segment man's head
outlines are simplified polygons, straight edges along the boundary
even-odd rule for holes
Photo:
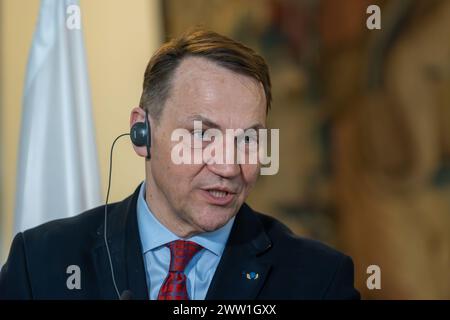
[[[193,132],[195,120],[202,120],[203,129],[216,128],[225,134],[226,129],[264,128],[271,101],[271,87],[268,69],[263,59],[252,50],[230,39],[213,32],[193,31],[162,46],[151,59],[146,69],[140,107],[133,109],[131,116],[131,125],[138,121],[144,121],[146,109],[149,114],[152,136],[151,160],[147,162],[146,169],[147,188],[146,199],[152,211],[163,224],[180,237],[188,237],[197,233],[213,231],[225,225],[237,212],[257,180],[260,168],[259,164],[221,164],[213,163],[191,164],[174,164],[171,160],[172,149],[177,142],[171,140],[172,132],[177,129],[186,129],[192,133],[192,140],[200,139],[202,146],[208,143],[203,141],[201,132]],[[139,156],[146,156],[145,147],[134,147]]]

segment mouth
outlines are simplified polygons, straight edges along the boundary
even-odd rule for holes
[[[211,195],[216,198],[222,198],[226,197],[230,193],[226,191],[214,190],[207,190],[210,194]]]
[[[224,188],[216,188],[212,188],[202,189],[201,192],[204,197],[208,203],[216,205],[225,206],[229,204],[235,199],[236,195],[236,193],[231,191],[230,189]]]

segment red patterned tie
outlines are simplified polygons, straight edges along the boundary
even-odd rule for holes
[[[163,284],[160,289],[158,296],[158,300],[189,300],[186,285],[186,276],[184,273],[186,266],[195,254],[203,248],[199,245],[191,241],[177,240],[167,244],[170,250],[171,255],[169,271],[167,276]]]

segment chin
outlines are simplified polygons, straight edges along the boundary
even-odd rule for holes
[[[234,215],[231,208],[226,208],[226,210],[222,209],[214,209],[204,210],[202,215],[198,216],[196,223],[200,228],[206,232],[211,232],[216,230],[224,226]]]

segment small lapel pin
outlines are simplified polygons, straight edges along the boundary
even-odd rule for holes
[[[255,280],[259,278],[259,274],[255,272],[243,272],[248,280]]]

